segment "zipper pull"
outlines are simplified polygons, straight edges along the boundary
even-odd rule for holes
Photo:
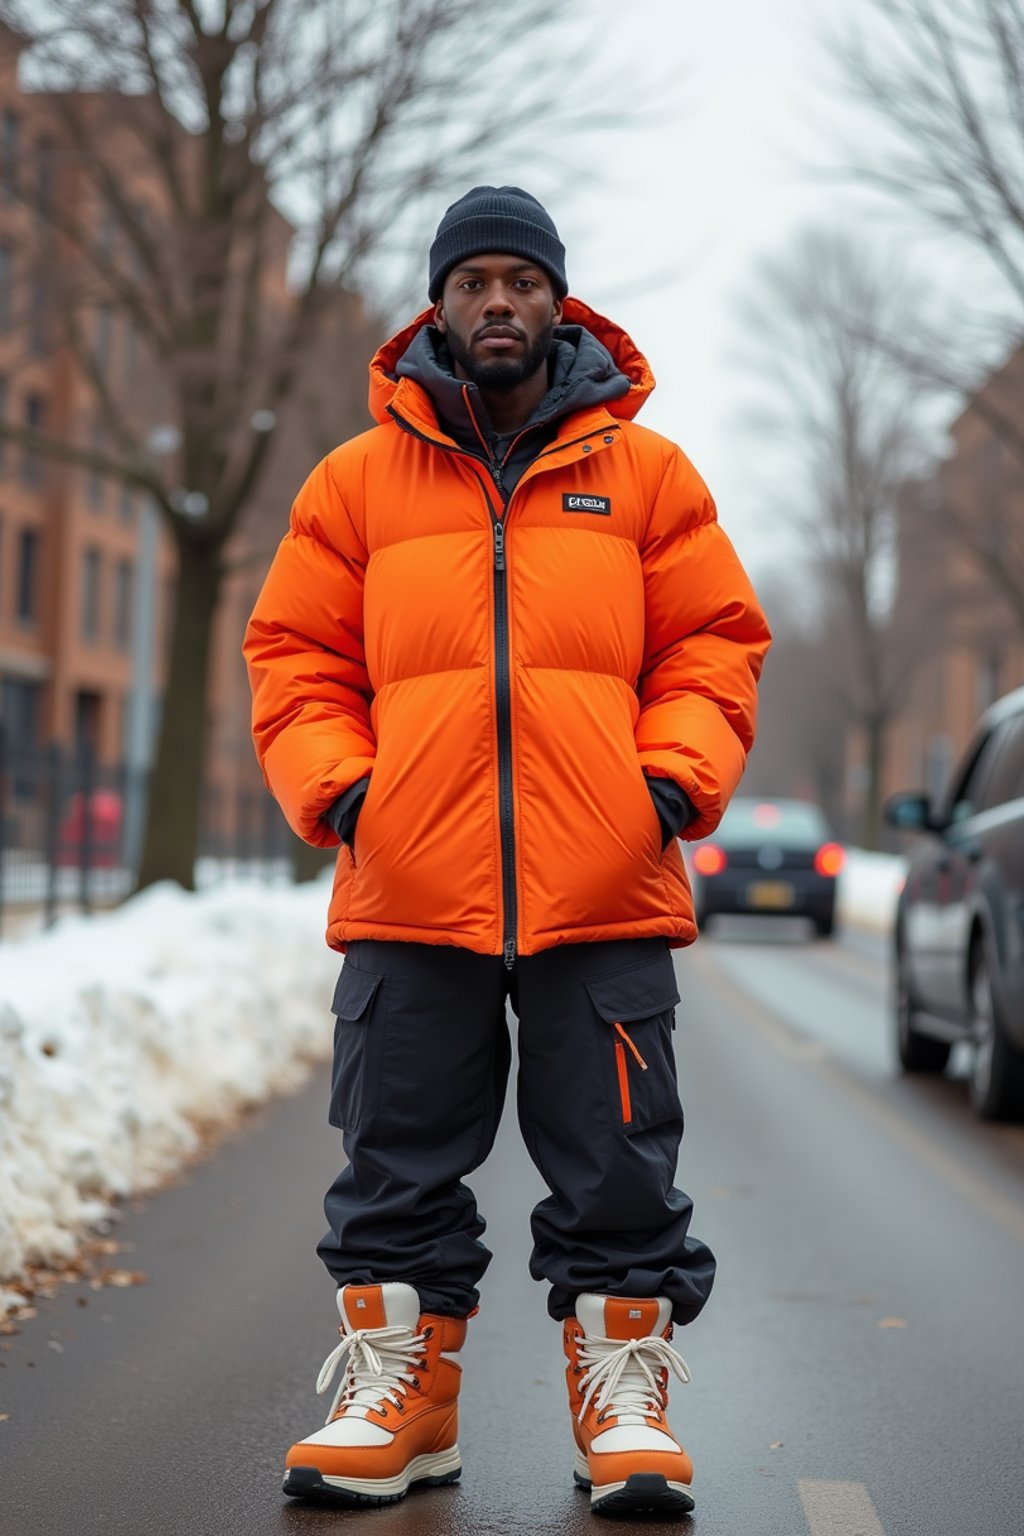
[[[505,571],[505,532],[503,522],[497,519],[494,524],[494,540],[495,570]]]
[[[647,1065],[635,1044],[623,1027],[621,1023],[615,1021],[614,1028],[631,1051],[639,1066],[644,1071],[648,1070]]]
[[[516,944],[514,939],[508,939],[504,946],[504,962],[507,969],[512,970],[516,959]]]

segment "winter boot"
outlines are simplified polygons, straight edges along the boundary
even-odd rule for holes
[[[340,1363],[345,1370],[324,1427],[293,1446],[287,1455],[283,1492],[297,1497],[323,1496],[350,1506],[376,1506],[397,1502],[414,1486],[435,1486],[456,1481],[462,1471],[457,1439],[457,1400],[462,1370],[453,1358],[464,1344],[467,1320],[421,1314],[417,1292],[405,1283],[360,1286],[350,1285],[338,1290],[341,1341],[323,1363],[316,1392],[327,1391]]]
[[[684,1383],[691,1379],[685,1362],[669,1344],[672,1334],[670,1302],[664,1298],[632,1299],[583,1294],[577,1297],[577,1317],[565,1319],[563,1330],[570,1404],[577,1450],[574,1477],[579,1486],[590,1491],[592,1510],[616,1516],[651,1511],[683,1512],[693,1509],[691,1460],[667,1427],[665,1416],[670,1370]]]

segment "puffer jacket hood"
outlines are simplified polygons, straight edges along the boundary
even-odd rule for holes
[[[583,326],[556,327],[549,361],[550,381],[548,389],[524,425],[503,437],[494,431],[478,384],[456,377],[444,335],[430,324],[418,331],[397,366],[398,378],[409,378],[424,388],[433,402],[440,428],[462,445],[480,451],[479,434],[482,430],[492,454],[502,457],[508,440],[525,437],[519,471],[531,460],[539,446],[538,432],[545,430],[549,440],[556,422],[569,412],[614,401],[629,392],[629,380],[619,371],[607,349]]]
[[[600,403],[617,419],[632,420],[656,385],[647,360],[624,331],[577,299],[567,298],[563,310],[563,322],[554,334],[560,353],[551,390],[541,406],[546,417]],[[433,341],[434,310],[425,310],[381,347],[370,363],[369,408],[376,422],[388,422],[392,407],[412,419],[437,418],[433,403],[436,389],[448,392],[444,371],[438,367]],[[449,373],[454,392],[477,390],[475,385],[464,386]],[[571,359],[561,349],[572,347],[575,354]]]
[[[632,421],[655,382],[643,357],[624,332],[576,301],[566,301],[565,320],[595,337],[627,384],[623,394],[566,410],[511,489],[498,462],[462,446],[441,428],[429,388],[398,366],[433,315],[427,311],[383,347],[371,363],[371,406],[380,425],[337,448],[311,471],[248,625],[244,648],[253,691],[253,734],[264,776],[297,834],[318,847],[340,845],[328,814],[360,781],[369,780],[351,847],[339,847],[327,941],[342,951],[353,940],[374,939],[453,945],[514,960],[558,944],[660,936],[679,947],[696,937],[692,900],[677,841],[666,847],[646,779],[672,780],[695,808],[685,839],[711,834],[742,774],[754,729],[757,679],[770,636],[760,607],[699,475],[677,446]]]

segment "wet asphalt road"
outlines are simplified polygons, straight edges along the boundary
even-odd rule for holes
[[[734,928],[676,958],[683,997],[677,1041],[687,1123],[679,1181],[696,1198],[695,1230],[717,1250],[720,1276],[705,1316],[675,1338],[694,1372],[690,1388],[674,1388],[672,1418],[695,1460],[696,1514],[674,1526],[707,1536],[1019,1536],[1024,1527],[1020,1472],[1024,1442],[1024,1129],[977,1126],[968,1112],[962,1082],[902,1082],[893,1076],[885,1037],[882,944],[864,937],[811,946],[783,924],[771,931]],[[475,1182],[496,1254],[463,1359],[462,1483],[374,1513],[335,1512],[284,1500],[278,1490],[284,1448],[323,1418],[312,1383],[335,1337],[331,1288],[312,1251],[321,1229],[320,1192],[334,1173],[335,1135],[326,1125],[326,1076],[298,1097],[262,1112],[211,1162],[118,1227],[130,1250],[116,1261],[147,1272],[147,1286],[98,1293],[64,1290],[0,1354],[0,1529],[1,1536],[271,1536],[373,1528],[383,1536],[535,1536],[634,1529],[590,1516],[586,1497],[574,1491],[559,1334],[526,1271],[529,1208],[541,1191],[508,1113],[494,1154]]]

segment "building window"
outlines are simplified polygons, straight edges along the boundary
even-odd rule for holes
[[[107,378],[110,358],[113,328],[113,312],[110,304],[101,304],[96,311],[96,330],[95,349],[97,366],[102,376]]]
[[[33,624],[37,617],[37,596],[40,536],[34,529],[23,529],[19,536],[17,567],[16,613],[19,623]]]
[[[115,218],[112,206],[107,202],[103,206],[99,216],[97,231],[97,243],[100,253],[108,258],[112,255],[114,242],[115,226]]]
[[[5,110],[0,125],[0,201],[7,204],[14,200],[17,181],[17,171],[19,128],[19,118],[11,110]]]
[[[92,690],[83,689],[76,692],[74,698],[74,738],[76,755],[80,760],[89,757],[94,759],[98,754],[101,736],[102,695]]]
[[[13,262],[11,249],[6,243],[0,245],[0,332],[7,332],[11,328],[13,313],[12,278]]]
[[[91,642],[98,638],[99,625],[101,557],[98,549],[91,547],[84,551],[82,567],[82,618],[81,631],[84,639]]]
[[[979,659],[976,682],[976,706],[978,714],[982,712],[998,699],[1000,692],[1000,682],[1002,670],[1000,654],[993,649]]]
[[[15,752],[29,753],[38,747],[40,738],[41,685],[35,682],[4,676],[0,681],[0,721],[6,729],[9,744]]]
[[[41,457],[38,450],[29,444],[25,444],[22,459],[22,480],[25,485],[35,487],[41,483]],[[40,395],[30,394],[25,397],[24,418],[25,428],[31,432],[41,432],[43,427],[44,413],[44,401]]]
[[[126,524],[131,524],[134,518],[135,508],[133,487],[128,482],[122,482],[120,500],[120,520]]]
[[[118,562],[116,570],[114,639],[117,646],[122,649],[128,649],[131,637],[133,586],[134,578],[132,562],[126,559]]]
[[[32,354],[36,356],[45,356],[49,349],[49,326],[51,310],[49,278],[43,270],[37,269],[33,273],[29,298],[29,343]]]
[[[137,330],[131,324],[127,331],[125,344],[124,379],[126,389],[133,389],[137,383],[139,358],[139,339]]]
[[[36,213],[39,222],[48,222],[53,203],[54,186],[55,156],[54,147],[49,140],[39,140],[37,147]]]
[[[105,479],[102,471],[95,467],[90,467],[87,472],[86,497],[90,507],[99,508],[103,505],[105,487]],[[89,446],[92,452],[97,453],[102,452],[104,441],[103,429],[99,421],[94,421],[91,429]]]
[[[6,375],[0,375],[0,420],[6,421],[7,417],[8,395],[8,383]],[[0,434],[0,473],[4,469],[6,457],[6,440]]]

